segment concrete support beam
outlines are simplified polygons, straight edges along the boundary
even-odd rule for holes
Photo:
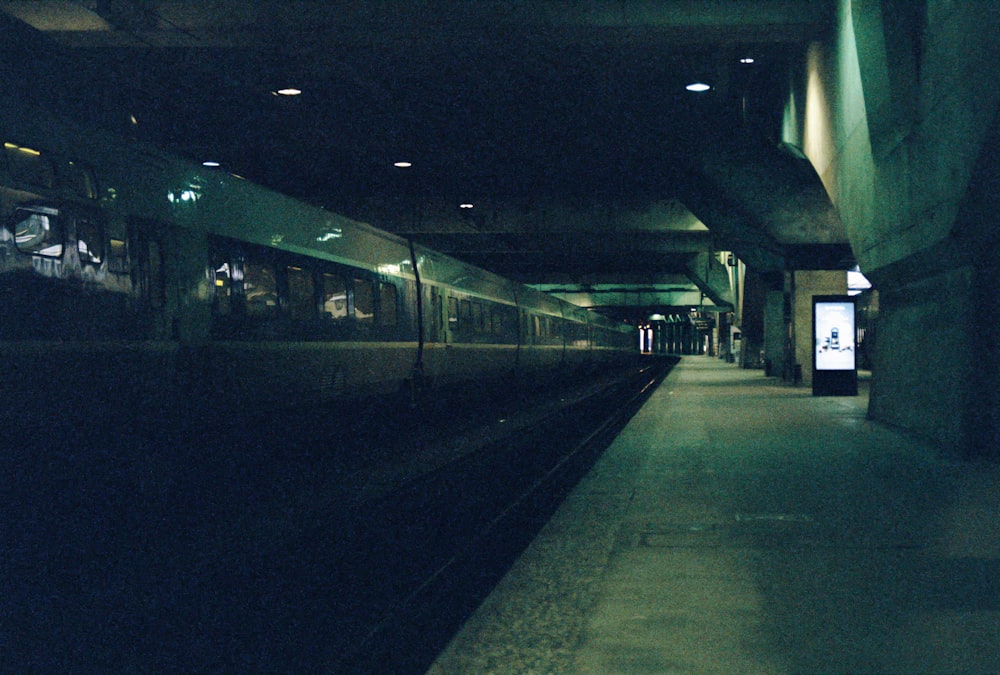
[[[658,308],[685,307],[698,306],[702,299],[701,293],[696,289],[673,289],[667,290],[614,288],[603,290],[573,291],[566,289],[548,292],[573,304],[590,308],[598,307],[647,308],[654,310]]]
[[[710,299],[717,307],[731,309],[735,306],[735,302],[728,272],[726,266],[719,262],[716,256],[707,252],[702,252],[692,258],[688,264],[688,276],[701,292]]]

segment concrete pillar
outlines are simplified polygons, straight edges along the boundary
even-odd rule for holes
[[[766,296],[764,314],[764,351],[765,367],[767,375],[780,377],[785,370],[784,355],[785,345],[789,332],[785,314],[785,294],[783,290],[768,291]]]
[[[812,386],[813,339],[812,318],[812,298],[816,295],[844,295],[847,291],[847,276],[845,270],[824,271],[797,271],[791,273],[792,307],[794,368],[796,373],[801,372],[801,385]]]
[[[739,349],[741,367],[748,368],[763,368],[762,355],[765,340],[764,329],[765,324],[766,298],[772,280],[747,270],[744,277],[739,308],[739,320],[737,325],[741,332],[741,342]],[[780,278],[775,281],[780,284]]]

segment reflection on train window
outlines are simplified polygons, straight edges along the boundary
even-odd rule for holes
[[[99,224],[93,220],[81,218],[77,220],[77,246],[81,263],[100,264],[103,258],[102,245],[102,233]]]
[[[334,319],[342,319],[348,316],[347,294],[346,284],[340,276],[328,273],[323,273],[323,312],[325,316]]]
[[[162,253],[159,243],[150,239],[146,252],[148,256],[146,268],[148,276],[146,283],[147,302],[153,309],[162,309],[166,304],[166,287]]]
[[[126,245],[124,240],[119,238],[112,238],[109,240],[108,263],[108,270],[110,273],[122,275],[129,273]]]
[[[472,320],[474,328],[477,332],[482,332],[484,327],[483,308],[481,302],[472,302]]]
[[[458,310],[458,303],[457,299],[453,297],[448,297],[448,321],[449,327],[453,330],[457,329],[459,321]]]
[[[63,240],[60,221],[55,210],[51,209],[17,209],[12,229],[14,233],[16,247],[21,251],[36,255],[52,257],[61,257],[63,249]]]
[[[15,180],[38,187],[47,188],[53,188],[55,174],[52,164],[36,150],[11,143],[5,143],[4,147],[11,173]]]
[[[274,271],[270,266],[257,261],[247,261],[245,265],[243,283],[247,316],[264,318],[274,316],[277,310],[277,288]]]
[[[501,308],[499,326],[500,334],[506,336],[516,335],[518,331],[519,319],[516,308],[508,307]]]
[[[428,340],[432,342],[436,342],[440,340],[441,327],[443,323],[441,295],[437,287],[431,287],[431,307],[429,327]]]
[[[214,285],[215,289],[214,306],[215,312],[220,315],[229,315],[232,311],[231,295],[232,291],[232,276],[229,262],[217,262],[213,265],[214,269]]]
[[[380,283],[380,315],[379,324],[383,326],[395,326],[397,322],[397,288],[391,284],[385,283]]]
[[[288,286],[288,313],[290,318],[297,320],[305,320],[314,317],[315,298],[313,278],[310,272],[294,266],[288,266],[286,271]]]
[[[358,322],[372,322],[374,318],[374,283],[368,280],[354,279],[355,317]]]

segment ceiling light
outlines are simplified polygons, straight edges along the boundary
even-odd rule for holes
[[[202,165],[206,167],[219,167],[220,163],[216,161],[214,161],[208,160],[210,161],[206,161],[202,162]]]
[[[686,90],[694,92],[702,92],[707,91],[711,89],[710,85],[700,82],[696,82],[686,85]]]
[[[755,61],[755,59],[751,57],[745,57],[740,59],[740,63],[743,64],[753,64]]]
[[[397,161],[392,165],[398,168],[408,168],[412,167],[412,163],[407,161]]]
[[[459,206],[460,209],[471,209],[475,206],[471,203],[461,203]]]
[[[296,96],[301,95],[302,91],[296,88],[289,87],[277,90],[271,93],[275,95],[286,96]]]

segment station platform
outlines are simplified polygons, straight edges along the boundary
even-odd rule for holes
[[[1000,672],[1000,466],[947,460],[942,450],[866,419],[867,387],[863,380],[857,397],[814,397],[807,387],[794,387],[707,356],[685,357],[657,389],[427,672],[432,673],[977,673]]]

